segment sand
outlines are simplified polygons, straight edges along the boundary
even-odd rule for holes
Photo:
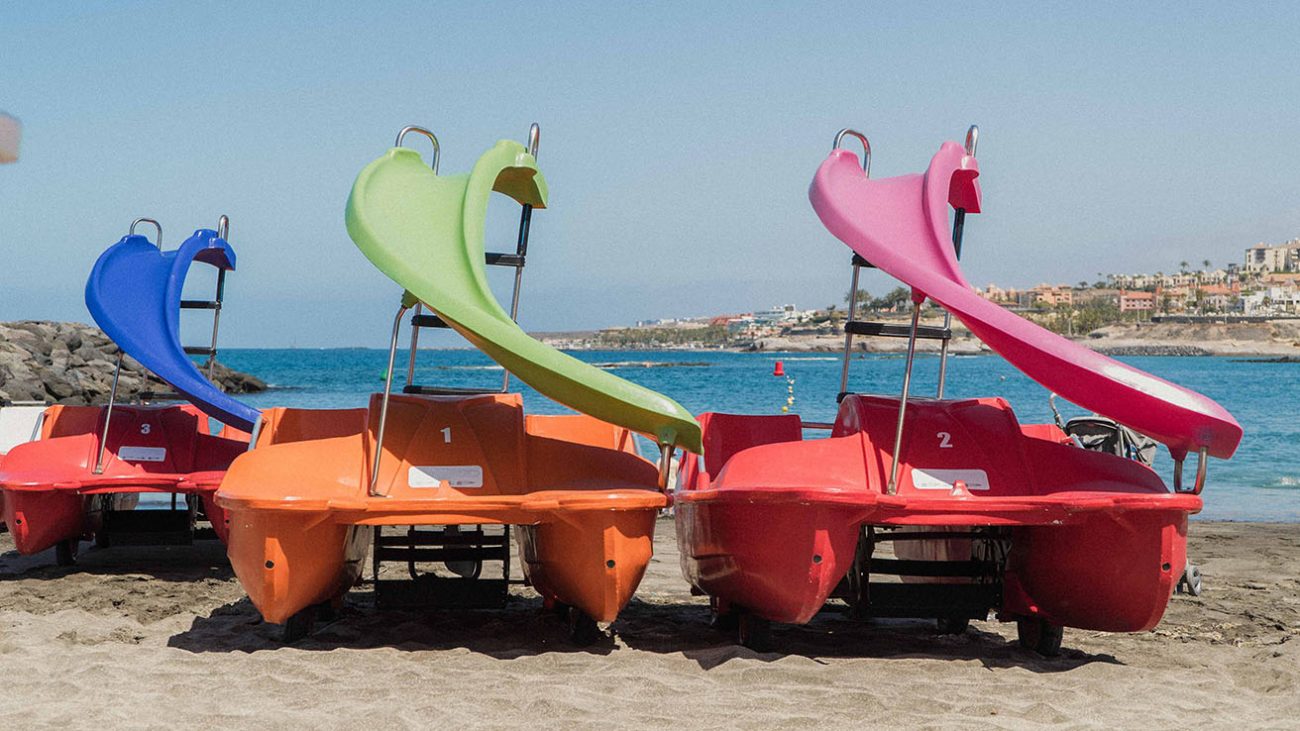
[[[854,622],[828,611],[806,627],[775,627],[777,653],[756,654],[709,628],[704,601],[691,597],[680,577],[671,522],[660,522],[656,557],[638,595],[604,641],[585,649],[568,645],[560,619],[542,611],[537,596],[521,586],[504,611],[377,612],[365,585],[352,593],[340,618],[292,647],[279,644],[277,628],[260,622],[213,541],[182,548],[90,550],[84,543],[81,565],[73,570],[55,567],[52,552],[21,558],[6,533],[0,543],[0,728],[392,728],[864,728],[1298,728],[1300,715],[1300,525],[1194,523],[1191,550],[1204,569],[1206,592],[1200,597],[1175,596],[1164,622],[1153,632],[1125,636],[1067,630],[1062,657],[1045,660],[1016,647],[1013,626],[978,621],[963,637],[936,636],[927,622]]]

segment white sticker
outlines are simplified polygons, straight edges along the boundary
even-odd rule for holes
[[[913,467],[911,474],[914,487],[919,490],[951,490],[957,481],[963,481],[967,489],[973,491],[981,491],[990,489],[987,473],[981,469],[931,469],[923,470]]]
[[[455,466],[411,466],[408,471],[408,483],[411,488],[438,488],[445,482],[452,488],[481,488],[483,484],[483,470],[481,466],[475,465],[459,465]]]
[[[163,462],[166,458],[166,448],[160,447],[141,447],[123,446],[118,449],[117,454],[119,460],[134,462]]]

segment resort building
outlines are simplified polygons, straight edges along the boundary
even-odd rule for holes
[[[1073,304],[1074,298],[1073,290],[1067,285],[1050,285],[1042,284],[1028,290],[1031,298],[1029,304],[1044,307],[1053,307],[1059,305],[1069,306]]]
[[[1245,250],[1244,270],[1251,272],[1291,272],[1300,271],[1300,237],[1277,245],[1258,244]]]
[[[1156,297],[1155,293],[1142,291],[1131,291],[1121,290],[1118,294],[1117,301],[1120,312],[1125,313],[1133,312],[1140,313],[1151,313],[1155,308]]]

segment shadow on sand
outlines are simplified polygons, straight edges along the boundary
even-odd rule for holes
[[[621,644],[632,650],[661,654],[681,654],[707,672],[736,658],[772,662],[793,654],[818,662],[840,658],[921,659],[981,662],[987,669],[1017,667],[1040,673],[1064,672],[1094,663],[1122,664],[1110,654],[1090,654],[1067,648],[1057,658],[1042,658],[976,623],[963,636],[937,635],[932,621],[855,621],[834,610],[821,613],[807,626],[778,625],[773,627],[774,652],[758,653],[736,644],[733,635],[709,627],[707,608],[697,603],[651,603],[634,598],[600,642],[581,648],[568,641],[565,624],[559,617],[542,609],[540,599],[515,596],[500,610],[456,610],[400,611],[375,609],[371,592],[363,587],[351,592],[338,618],[296,643],[284,645],[280,626],[265,624],[246,598],[218,608],[206,617],[195,617],[189,629],[170,638],[168,646],[194,652],[251,652],[289,648],[301,651],[389,648],[412,652],[463,649],[501,659],[552,653],[610,654]]]

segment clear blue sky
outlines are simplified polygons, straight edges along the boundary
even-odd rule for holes
[[[19,3],[0,6],[0,106],[25,122],[22,160],[0,169],[0,319],[87,319],[81,287],[96,256],[142,214],[162,220],[168,245],[226,212],[241,268],[230,280],[224,342],[244,346],[381,345],[399,292],[352,247],[343,225],[343,206],[356,172],[385,150],[403,124],[430,125],[442,138],[444,171],[462,171],[499,137],[522,138],[531,120],[542,124],[540,162],[552,188],[552,209],[537,214],[522,319],[529,329],[574,329],[621,324],[644,318],[744,311],[788,301],[806,307],[840,303],[847,288],[847,250],[821,228],[807,202],[806,186],[840,126],[863,128],[875,143],[875,176],[920,171],[943,139],[959,139],[969,122],[980,123],[985,212],[968,224],[967,272],[977,284],[1092,281],[1100,271],[1175,271],[1180,260],[1238,261],[1245,246],[1300,236],[1300,13],[1293,6],[1025,4],[589,4],[143,3]],[[502,200],[488,229],[498,248],[511,245],[516,209]],[[866,286],[880,292],[893,283],[871,278]]]

